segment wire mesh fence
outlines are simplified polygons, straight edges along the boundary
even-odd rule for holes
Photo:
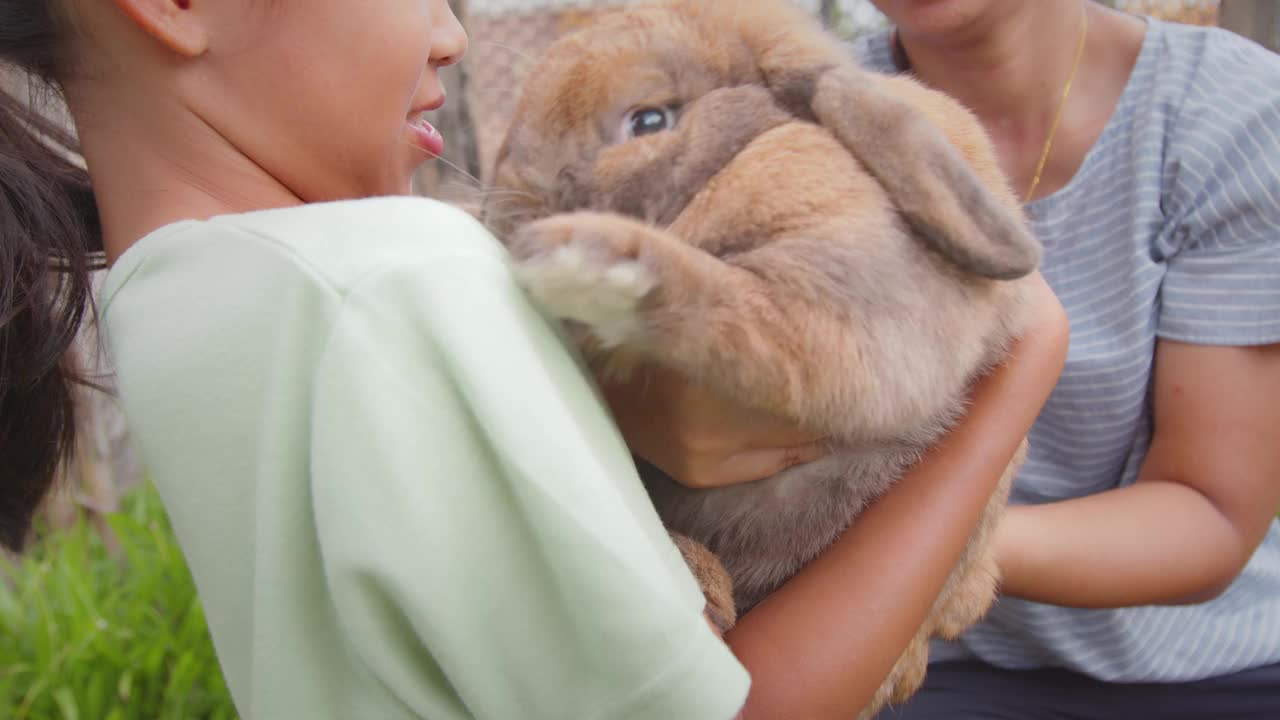
[[[475,157],[447,156],[450,160],[483,174],[490,166],[517,99],[518,89],[525,73],[541,52],[562,34],[588,24],[600,13],[642,3],[646,0],[470,0],[464,18],[472,42],[462,71],[465,75],[472,128],[462,128],[464,135],[473,135]],[[883,18],[867,0],[843,0],[837,3],[818,0],[799,0],[801,4],[817,14],[824,9],[848,33],[862,32],[885,25]],[[469,152],[471,140],[465,137],[461,139]]]
[[[1119,9],[1136,14],[1150,16],[1176,22],[1200,25],[1217,25],[1221,3],[1217,0],[1118,0],[1110,4]]]
[[[451,145],[445,156],[446,161],[484,182],[517,101],[520,84],[537,57],[560,35],[590,23],[600,13],[644,3],[649,0],[473,0],[455,3],[472,39],[467,57],[451,79],[451,107],[447,105],[440,120]],[[799,4],[822,17],[835,32],[850,38],[887,27],[887,21],[869,0],[794,0]],[[1213,26],[1218,20],[1220,0],[1113,0],[1109,4],[1121,10],[1178,22]],[[475,183],[442,164],[428,164],[420,176],[419,190],[463,203],[467,194],[459,183]]]

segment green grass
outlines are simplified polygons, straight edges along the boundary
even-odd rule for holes
[[[122,512],[106,518],[121,545],[120,557],[110,558],[98,533],[86,523],[42,540],[16,565],[0,559],[0,718],[7,720],[233,720],[237,718],[215,658],[201,607],[190,576],[158,498],[151,486],[144,486],[124,499]]]
[[[214,654],[205,620],[190,575],[153,488],[145,486],[124,499],[122,512],[106,518],[120,543],[118,557],[110,557],[98,533],[87,522],[39,541],[17,564],[0,559],[0,719],[29,720],[234,720],[236,716]]]

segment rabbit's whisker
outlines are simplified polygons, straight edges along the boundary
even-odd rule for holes
[[[483,182],[479,179],[457,164],[441,156],[437,156],[436,160],[451,168],[468,180],[475,184],[476,188],[483,188]]]
[[[532,62],[533,57],[518,48],[498,42],[490,40],[481,40],[476,42],[477,45],[482,45],[491,46],[506,51],[512,55],[525,62]]]

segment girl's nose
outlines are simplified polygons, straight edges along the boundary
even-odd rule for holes
[[[442,14],[442,22],[437,22],[433,31],[430,59],[431,64],[436,68],[452,65],[461,60],[468,48],[468,38],[464,29],[446,0],[440,0],[438,6]]]

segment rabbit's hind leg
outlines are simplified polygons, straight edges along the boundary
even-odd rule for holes
[[[929,636],[923,629],[911,642],[878,689],[872,700],[860,713],[857,720],[872,720],[884,707],[903,703],[910,699],[922,686],[927,673],[929,650]]]
[[[670,537],[680,551],[686,563],[702,590],[707,603],[705,611],[712,622],[721,633],[727,632],[735,624],[737,619],[732,580],[717,556],[701,544],[679,533],[671,532]]]

